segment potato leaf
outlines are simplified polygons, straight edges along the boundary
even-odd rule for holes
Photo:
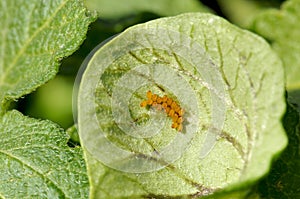
[[[67,134],[57,125],[49,121],[43,121],[26,117],[17,111],[9,111],[0,120],[0,194],[1,198],[82,198],[84,199],[88,197],[88,192],[89,186],[83,154],[81,148],[69,148],[67,145]]]
[[[283,150],[288,142],[280,121],[285,109],[283,68],[280,60],[267,43],[261,38],[245,30],[239,29],[223,19],[210,14],[191,13],[172,17],[159,19],[132,27],[125,31],[94,51],[87,61],[87,68],[83,75],[78,97],[78,120],[81,142],[87,158],[87,164],[91,185],[91,198],[151,197],[168,196],[203,196],[222,190],[233,190],[254,182],[267,173],[273,156]],[[146,93],[150,90],[160,96],[166,95],[182,107],[185,111],[182,132],[170,127],[173,121],[165,112],[170,113],[157,101],[156,105],[141,107],[141,102],[148,99]]]
[[[55,76],[58,70],[60,60],[64,57],[69,55],[75,51],[83,41],[89,24],[95,19],[95,15],[90,13],[83,6],[82,1],[72,0],[57,0],[51,1],[29,0],[4,0],[0,2],[0,23],[1,27],[0,46],[0,116],[4,112],[9,102],[31,92]]]

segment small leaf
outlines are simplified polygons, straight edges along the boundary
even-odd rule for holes
[[[261,13],[253,20],[252,29],[256,32],[264,37],[271,42],[273,47],[282,59],[284,63],[288,91],[299,90],[300,88],[300,66],[300,59],[299,55],[300,51],[299,47],[300,43],[299,35],[300,35],[300,0],[290,0],[285,2],[282,6],[281,10],[271,9]]]
[[[92,10],[97,10],[99,13],[99,17],[109,19],[115,18],[119,18],[130,15],[135,14],[142,12],[151,12],[161,16],[169,16],[178,14],[186,12],[209,12],[209,9],[202,5],[199,1],[195,0],[184,0],[186,1],[178,0],[137,0],[139,1],[133,0],[126,0],[126,2],[115,0],[87,0],[86,3],[87,7]]]
[[[285,109],[283,68],[280,60],[263,39],[245,30],[239,29],[221,18],[209,14],[191,13],[172,17],[159,19],[132,27],[128,29],[105,44],[100,44],[87,61],[87,68],[83,75],[79,91],[78,106],[78,123],[81,142],[86,155],[91,187],[91,198],[151,197],[176,196],[204,196],[224,189],[234,190],[254,182],[268,172],[272,158],[286,147],[287,140],[280,121]],[[183,128],[181,132],[171,128],[172,120],[161,109],[154,107],[140,107],[141,102],[147,99],[148,89],[160,96],[166,95],[174,100],[185,110]]]
[[[89,185],[86,173],[86,169],[81,148],[69,148],[66,143],[67,141],[67,136],[65,132],[55,124],[49,121],[43,121],[29,118],[16,111],[9,111],[0,120],[0,193],[1,197],[6,198],[87,198]]]
[[[96,17],[88,12],[83,6],[82,1],[72,0],[59,0],[51,1],[29,0],[2,0],[0,3],[0,23],[1,27],[0,50],[0,114],[4,112],[8,102],[15,100],[24,95],[29,93],[50,79],[54,77],[58,70],[59,62],[62,58],[69,55],[77,49],[84,39],[88,26]]]
[[[67,135],[70,137],[69,142],[69,144],[76,145],[74,146],[79,145],[80,145],[80,140],[77,129],[75,125],[74,125],[70,127],[66,130]]]

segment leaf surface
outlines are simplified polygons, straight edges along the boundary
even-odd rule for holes
[[[57,125],[49,121],[43,121],[26,117],[16,111],[9,111],[0,120],[0,197],[5,198],[88,198],[89,188],[88,178],[86,173],[86,169],[82,151],[80,147],[72,148],[67,147],[67,134]]]
[[[221,18],[208,14],[191,13],[156,20],[129,28],[97,50],[91,55],[79,89],[78,113],[79,133],[86,156],[91,186],[91,198],[104,198],[178,196],[204,196],[223,189],[233,190],[254,182],[268,172],[272,158],[286,147],[287,139],[280,122],[285,109],[283,68],[280,60],[263,39],[247,31],[237,28]],[[157,106],[140,107],[140,103],[147,99],[146,94],[148,89],[160,96],[166,95],[178,103],[185,110],[182,133],[172,128],[172,119],[165,114],[165,109],[159,110]]]
[[[83,6],[82,1],[72,0],[57,0],[51,1],[29,0],[4,0],[0,2],[0,23],[1,27],[0,46],[0,114],[4,112],[10,101],[16,100],[22,96],[31,92],[55,76],[58,70],[59,62],[62,58],[69,55],[75,51],[82,42],[85,36],[88,26],[96,17],[87,11]]]

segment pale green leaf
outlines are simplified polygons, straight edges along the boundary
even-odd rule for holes
[[[12,111],[6,113],[0,120],[0,198],[40,198],[49,198],[53,199],[58,198],[88,198],[89,186],[84,159],[81,148],[69,148],[67,145],[67,134],[57,125],[49,121],[43,121],[26,117],[16,111]]]
[[[238,189],[254,182],[268,172],[272,158],[286,147],[287,139],[280,121],[285,109],[283,68],[280,60],[263,39],[245,30],[239,29],[223,19],[209,14],[191,13],[167,18],[163,18],[132,27],[114,38],[92,54],[87,62],[87,68],[83,76],[79,91],[78,111],[79,133],[86,157],[91,186],[91,198],[115,198],[130,197],[135,198],[173,196],[203,196],[217,191]],[[185,111],[182,133],[171,128],[172,120],[163,112],[151,107],[147,108],[140,107],[140,103],[145,100],[148,89],[160,96],[167,95],[176,101]]]
[[[29,0],[2,0],[0,3],[0,24],[1,28],[0,45],[0,114],[4,112],[6,107],[10,101],[15,100],[26,94],[30,93],[39,86],[55,76],[58,70],[59,62],[62,58],[69,55],[77,49],[84,39],[88,26],[95,18],[95,17],[85,9],[81,0],[55,0],[51,1]]]
[[[92,10],[98,10],[100,18],[112,19],[113,18],[119,18],[130,15],[135,14],[142,12],[151,12],[161,16],[169,16],[178,14],[186,12],[209,12],[209,9],[202,5],[199,1],[195,0],[150,0],[152,1],[146,0],[128,0],[124,1],[112,0],[87,0],[86,3],[87,7]]]
[[[253,20],[252,29],[256,32],[264,37],[272,43],[272,46],[283,60],[285,69],[287,86],[288,91],[300,90],[300,59],[299,55],[300,51],[299,45],[300,47],[300,0],[290,0],[283,4],[281,10],[274,9],[268,10],[260,14]]]

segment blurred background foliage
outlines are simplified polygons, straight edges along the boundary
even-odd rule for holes
[[[262,10],[268,8],[279,8],[284,0],[191,0],[129,0],[125,1],[119,0],[86,0],[88,8],[97,10],[99,14],[99,19],[92,24],[89,29],[86,40],[76,52],[63,60],[58,74],[55,78],[36,90],[36,91],[20,100],[16,103],[16,107],[26,115],[37,118],[48,119],[53,121],[59,124],[66,129],[74,124],[72,113],[72,95],[74,82],[78,71],[83,61],[90,52],[100,43],[114,35],[119,33],[128,27],[136,24],[146,22],[161,17],[175,15],[186,12],[210,12],[220,16],[241,27],[247,28],[247,26],[253,16]]]

